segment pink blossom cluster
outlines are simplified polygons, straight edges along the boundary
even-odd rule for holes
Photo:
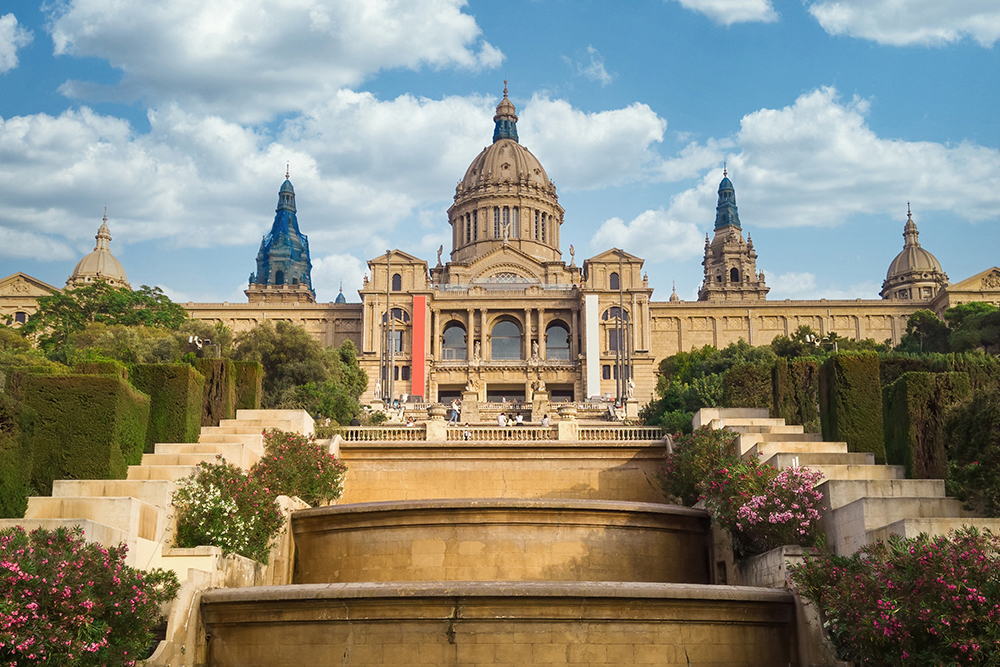
[[[133,665],[150,637],[150,628],[159,620],[159,602],[172,598],[176,591],[176,576],[159,571],[145,574],[126,565],[127,546],[121,545],[109,549],[84,541],[81,529],[36,530],[29,535],[20,526],[0,532],[0,655],[7,665],[99,665],[116,664]]]

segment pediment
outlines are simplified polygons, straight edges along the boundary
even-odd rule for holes
[[[422,264],[427,265],[426,261],[403,251],[396,249],[392,251],[391,258],[392,264]],[[368,261],[368,265],[377,265],[386,263],[386,255],[382,254]]]
[[[540,283],[545,275],[545,268],[537,259],[511,246],[501,246],[486,254],[476,258],[469,266],[473,283]]]
[[[584,261],[594,263],[618,263],[621,256],[625,263],[633,263],[644,264],[644,259],[626,252],[620,251],[618,249],[612,248]]]
[[[948,286],[947,291],[952,293],[965,291],[980,292],[1000,292],[1000,267],[993,267],[957,283]]]
[[[17,272],[0,280],[0,296],[9,297],[21,297],[26,298],[46,296],[59,292],[59,289],[27,274],[21,272]]]

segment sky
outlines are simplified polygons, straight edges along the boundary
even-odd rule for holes
[[[519,141],[539,158],[557,188],[566,215],[560,238],[566,262],[573,243],[578,262],[614,246],[644,258],[655,300],[697,298],[706,233],[712,232],[723,165],[734,183],[744,235],[751,235],[773,299],[877,298],[889,264],[900,249],[909,204],[921,238],[954,283],[1000,263],[1000,125],[999,0],[427,0],[0,0],[0,277],[21,271],[60,288],[78,260],[91,251],[106,206],[114,251],[133,285],[158,285],[176,301],[241,302],[261,239],[270,227],[287,164],[294,184],[300,229],[309,236],[317,300],[333,301],[342,282],[346,299],[356,303],[368,261],[393,247],[433,262],[439,244],[451,249],[446,211],[469,164],[492,139],[494,110],[506,80],[519,117]]]

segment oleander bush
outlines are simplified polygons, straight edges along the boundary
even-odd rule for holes
[[[779,469],[761,463],[757,457],[746,460],[730,461],[709,471],[700,488],[715,525],[726,530],[732,538],[734,556],[738,559],[754,556],[784,545],[812,546],[818,538],[816,524],[820,517],[822,494],[813,488],[824,477],[820,472],[797,466]]]
[[[311,437],[275,429],[264,431],[265,454],[252,468],[251,474],[274,495],[296,496],[313,506],[329,503],[342,495],[344,478],[347,468],[344,463]]]
[[[713,430],[705,425],[692,433],[676,436],[673,442],[673,451],[668,453],[658,473],[658,480],[665,496],[688,506],[694,505],[701,498],[701,490],[699,486],[709,472],[714,468],[737,460],[734,448],[737,434],[724,430]]]
[[[925,533],[911,540],[893,536],[887,541],[867,546],[848,558],[822,552],[807,558],[805,564],[791,567],[791,578],[801,595],[817,603],[824,620],[824,624],[841,658],[861,667],[888,667],[995,666],[1000,664],[1000,537],[967,527],[948,536],[928,537]]]
[[[124,544],[108,549],[84,539],[81,529],[34,530],[29,534],[19,526],[0,531],[0,662],[17,667],[63,665],[78,667],[110,667],[129,666],[146,657],[143,652],[153,637],[152,629],[165,621],[160,612],[160,604],[173,600],[179,588],[173,571],[155,570],[145,572],[126,565],[127,548]]]
[[[207,545],[221,547],[225,554],[236,554],[267,564],[271,542],[280,534],[285,520],[273,494],[259,480],[242,469],[218,457],[215,463],[201,462],[193,475],[179,481],[173,499],[176,515],[175,546],[185,548]]]

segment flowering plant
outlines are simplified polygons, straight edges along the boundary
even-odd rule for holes
[[[179,547],[193,547],[201,545],[220,546],[226,554],[235,553],[263,563],[268,563],[270,542],[280,533],[285,521],[273,494],[258,480],[236,466],[223,460],[219,456],[216,463],[201,462],[193,475],[179,481],[173,497],[173,504],[176,510],[176,525],[175,544]]]
[[[817,603],[825,619],[825,625],[842,658],[863,666],[936,667],[944,665],[994,666],[1000,664],[1000,536],[966,527],[947,536],[920,536],[907,540],[894,535],[887,541],[867,546],[848,558],[825,553],[809,557],[803,565],[791,567],[791,578],[803,596]]]
[[[665,496],[677,499],[685,505],[693,505],[699,500],[701,493],[699,486],[712,469],[737,461],[734,450],[734,442],[738,435],[730,431],[703,426],[693,433],[675,436],[673,443],[673,451],[667,454],[662,465],[659,469],[658,480]]]
[[[265,454],[250,473],[274,494],[297,496],[307,503],[314,506],[339,498],[343,491],[343,480],[347,469],[345,464],[310,437],[294,433],[271,429],[264,432]]]
[[[799,467],[791,467],[779,470],[752,458],[746,461],[736,461],[714,468],[709,472],[701,486],[707,508],[712,514],[715,522],[731,534],[736,558],[756,555],[785,544],[812,545],[816,540],[815,524],[820,517],[822,494],[813,488],[823,477],[822,473]]]
[[[31,665],[72,665],[76,667],[134,665],[152,639],[152,629],[164,621],[160,613],[160,603],[172,600],[178,589],[176,574],[165,570],[140,571],[125,564],[127,548],[124,544],[108,549],[84,540],[82,529],[33,530],[30,534],[19,526],[0,532],[0,659],[4,664],[21,667]]]

